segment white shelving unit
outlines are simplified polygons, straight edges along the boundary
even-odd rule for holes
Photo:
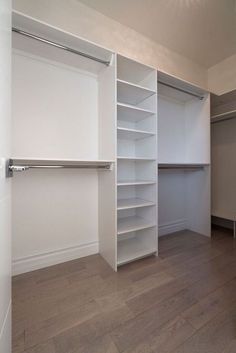
[[[157,252],[157,182],[156,178],[157,172],[157,119],[156,114],[157,92],[156,73],[153,69],[118,55],[117,60],[117,266],[121,265],[134,260]]]
[[[32,169],[26,173],[14,173],[12,198],[13,220],[13,256],[16,264],[25,270],[32,258],[32,267],[41,267],[33,261],[45,261],[44,266],[60,260],[62,261],[99,252],[116,272],[118,266],[158,252],[158,225],[161,234],[186,227],[209,236],[210,191],[209,106],[208,94],[200,89],[165,74],[159,73],[159,78],[163,83],[158,85],[159,108],[157,116],[157,70],[115,53],[19,13],[13,13],[13,27],[71,48],[73,52],[66,51],[19,33],[13,32],[13,102],[12,161],[21,167],[25,165]],[[158,182],[159,186],[159,221],[157,213],[157,198]],[[75,55],[75,51],[84,53],[87,57]],[[181,91],[174,90],[171,85],[180,87]],[[184,93],[184,89],[189,90],[194,96]],[[103,173],[92,169],[103,169]],[[50,250],[50,263],[48,254]]]
[[[210,109],[209,94],[187,83],[162,73],[158,73],[158,80],[163,83],[158,83],[158,166],[159,173],[158,178],[158,216],[159,236],[165,235],[173,232],[185,229],[188,229],[210,237]]]

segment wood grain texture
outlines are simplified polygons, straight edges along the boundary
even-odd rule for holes
[[[189,231],[178,232],[159,239],[160,254],[159,259],[153,256],[130,264],[120,268],[118,273],[113,272],[103,259],[99,255],[95,255],[13,277],[13,353],[188,353],[230,353],[236,351],[235,329],[236,315],[236,243],[230,231],[219,228],[215,228],[211,239]]]

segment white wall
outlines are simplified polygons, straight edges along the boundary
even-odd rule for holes
[[[13,8],[18,11],[77,35],[122,54],[154,67],[158,67],[159,71],[164,71],[183,79],[205,88],[207,87],[207,73],[206,69],[186,58],[153,41],[148,38],[125,26],[80,3],[79,1],[71,0],[13,0]]]
[[[6,180],[5,175],[5,159],[10,157],[10,152],[10,84],[11,42],[11,27],[10,8],[11,4],[9,0],[2,0],[0,3],[0,353],[11,353],[11,229],[10,225],[11,221],[10,217],[11,197],[10,199],[11,189],[10,180]]]
[[[208,86],[210,91],[216,94],[220,95],[231,91],[235,89],[236,89],[236,54],[211,67],[208,71]]]

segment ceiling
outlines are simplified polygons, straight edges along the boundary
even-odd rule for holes
[[[236,53],[236,0],[78,0],[86,5],[141,33],[157,42],[207,68],[212,66],[226,58]]]

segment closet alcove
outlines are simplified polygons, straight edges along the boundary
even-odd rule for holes
[[[110,260],[107,248],[115,248],[115,238],[109,235],[114,234],[116,200],[115,195],[115,178],[116,170],[114,165],[116,154],[115,143],[115,117],[116,113],[115,100],[115,76],[116,70],[115,55],[110,51],[18,13],[13,13],[13,27],[94,57],[98,62],[13,31],[12,82],[13,123],[12,142],[12,158],[15,164],[38,165],[51,166],[51,168],[36,168],[20,173],[14,173],[12,184],[13,273],[19,273],[91,254],[99,251],[114,267],[115,263]],[[100,170],[99,165],[113,165],[112,170]],[[52,166],[61,165],[74,168],[53,168]],[[77,168],[86,164],[86,168]]]
[[[210,147],[210,102],[209,93],[205,92],[197,87],[163,73],[158,72],[158,161],[159,165],[158,186],[158,215],[159,237],[173,232],[187,229],[210,237]]]

